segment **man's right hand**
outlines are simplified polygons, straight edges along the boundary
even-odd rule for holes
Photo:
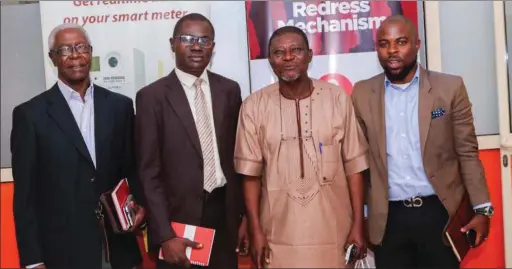
[[[186,248],[191,247],[195,249],[199,249],[203,247],[200,243],[194,242],[190,240],[185,238],[176,237],[167,241],[162,244],[162,253],[164,261],[170,264],[176,264],[183,267],[188,268],[190,267],[190,262],[186,255]]]
[[[250,252],[252,261],[257,268],[265,268],[266,264],[270,264],[270,250],[267,239],[261,229],[256,229],[251,232],[250,248]]]

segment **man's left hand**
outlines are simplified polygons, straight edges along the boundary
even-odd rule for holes
[[[347,243],[345,247],[347,249],[350,244],[354,244],[357,248],[357,252],[354,261],[362,259],[366,257],[367,249],[367,242],[364,233],[364,228],[362,224],[360,225],[354,223],[347,239]]]
[[[238,232],[238,243],[236,251],[240,256],[244,256],[248,255],[249,247],[249,239],[247,225],[247,221],[246,216],[243,216]]]
[[[131,227],[131,231],[133,231],[141,226],[144,221],[146,212],[145,211],[144,207],[141,206],[132,201],[131,203],[130,201],[130,206],[134,209],[136,213],[135,218],[135,222],[132,228]]]
[[[461,229],[461,232],[465,233],[467,231],[471,229],[473,229],[476,233],[475,247],[479,246],[482,243],[486,240],[489,232],[490,221],[489,217],[488,217],[484,215],[476,214],[471,220],[468,224]]]

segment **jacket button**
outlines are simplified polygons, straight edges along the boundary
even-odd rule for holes
[[[95,180],[95,178],[94,177],[89,180],[92,182],[96,181]]]

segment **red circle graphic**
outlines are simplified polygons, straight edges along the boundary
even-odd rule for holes
[[[339,86],[343,88],[346,92],[346,93],[350,95],[352,92],[352,90],[353,86],[351,81],[346,77],[340,74],[336,73],[328,73],[320,78],[320,80],[322,80],[328,82],[331,80],[332,80],[336,81]]]

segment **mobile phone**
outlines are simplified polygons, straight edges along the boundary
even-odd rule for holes
[[[349,264],[353,262],[357,251],[357,247],[353,244],[349,245],[349,246],[346,251],[345,260],[346,264]]]
[[[469,230],[465,232],[466,239],[471,247],[475,247],[476,243],[476,231],[472,229]]]

